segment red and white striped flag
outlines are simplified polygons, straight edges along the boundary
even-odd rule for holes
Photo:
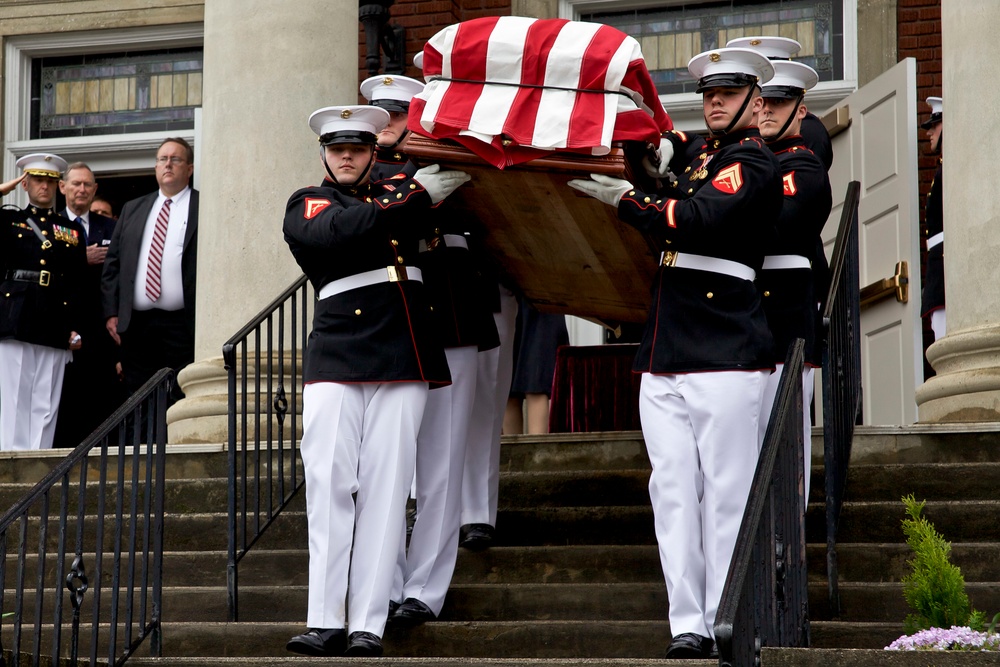
[[[535,19],[520,17],[490,17],[458,23],[438,32],[424,47],[423,73],[428,86],[411,101],[408,126],[417,133],[437,139],[449,138],[457,141],[499,168],[533,159],[557,149],[599,155],[607,154],[615,141],[634,140],[658,144],[660,134],[673,126],[659,99],[636,40],[618,30],[602,24],[553,19]]]

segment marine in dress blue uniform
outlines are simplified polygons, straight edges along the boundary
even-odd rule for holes
[[[15,163],[26,175],[22,185],[29,195],[29,205],[23,209],[7,206],[0,209],[0,373],[0,450],[34,450],[52,448],[65,367],[72,357],[72,350],[82,347],[82,315],[79,288],[86,272],[86,254],[82,227],[57,214],[53,207],[58,180],[68,164],[59,156],[41,153],[24,156]]]
[[[421,270],[435,328],[435,337],[444,347],[453,384],[429,395],[416,444],[415,493],[417,512],[407,550],[401,538],[396,577],[389,606],[393,609],[389,621],[407,627],[434,619],[440,613],[454,571],[458,547],[463,475],[474,400],[477,390],[477,358],[480,351],[495,348],[499,343],[491,312],[481,295],[482,279],[469,248],[469,228],[445,203],[433,210],[432,226],[425,229],[426,235],[418,241],[418,253],[413,263]],[[408,132],[406,128],[410,99],[424,88],[420,82],[403,76],[372,76],[361,83],[360,92],[371,104],[390,112],[390,123],[377,137],[375,173],[395,182],[416,173],[417,167],[399,147]]]
[[[751,36],[729,40],[727,47],[752,48],[760,52],[773,62],[790,60],[801,50],[801,43],[791,38],[774,36]],[[803,139],[804,145],[817,156],[828,172],[833,161],[833,151],[831,137],[820,119],[808,110],[802,121],[799,133]],[[829,265],[821,237],[817,239],[817,243],[811,254],[811,260],[814,290],[817,298],[816,321],[815,327],[817,332],[822,331],[822,310],[830,285]]]
[[[419,270],[408,263],[417,255],[426,212],[469,178],[464,172],[442,171],[435,165],[417,171],[413,177],[372,183],[370,178],[376,134],[389,122],[387,110],[366,106],[341,106],[319,109],[310,116],[310,126],[320,138],[322,162],[326,177],[321,185],[297,190],[287,203],[282,231],[293,255],[316,290],[318,301],[305,358],[302,454],[305,472],[310,557],[307,632],[292,638],[287,649],[311,655],[380,656],[394,568],[404,526],[405,504],[413,473],[415,444],[430,386],[445,386],[451,382],[442,346],[435,340],[430,310]]]
[[[640,418],[652,469],[649,486],[658,544],[667,587],[671,638],[667,658],[702,658],[713,654],[713,626],[758,456],[757,433],[766,378],[773,369],[773,342],[755,282],[782,203],[782,186],[777,161],[752,123],[762,104],[758,87],[774,74],[766,57],[750,49],[720,49],[696,55],[687,66],[703,94],[703,108],[710,135],[692,164],[683,163],[692,142],[703,140],[682,132],[670,132],[664,137],[674,145],[668,171],[677,175],[670,188],[659,192],[641,192],[625,181],[600,175],[568,184],[615,207],[620,218],[663,244],[663,257],[652,287],[652,305],[633,370],[643,374],[640,392]]]
[[[776,372],[768,378],[764,404],[764,416],[769,417],[776,396],[786,352],[796,338],[805,340],[806,365],[803,369],[804,500],[808,499],[810,484],[809,468],[811,459],[811,421],[808,407],[812,399],[814,384],[814,368],[821,365],[822,348],[817,342],[817,303],[820,298],[816,293],[812,262],[814,249],[822,246],[821,233],[832,209],[832,194],[827,170],[821,161],[807,146],[800,132],[808,108],[802,103],[806,92],[818,82],[818,74],[808,65],[788,60],[773,61],[775,75],[762,89],[764,104],[759,117],[760,132],[780,163],[784,195],[782,209],[777,221],[776,239],[769,249],[757,281],[775,344]],[[761,419],[759,436],[762,443],[768,419]]]
[[[923,317],[929,317],[932,330],[936,340],[942,338],[946,332],[946,315],[944,269],[942,175],[942,162],[941,156],[943,135],[943,99],[939,97],[928,97],[926,101],[932,110],[930,117],[920,125],[927,132],[931,153],[938,156],[938,165],[927,197],[925,211],[927,263],[921,298],[921,313]]]

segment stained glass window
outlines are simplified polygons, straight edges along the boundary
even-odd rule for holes
[[[748,2],[744,0],[727,0],[723,2],[696,3],[692,2],[655,8],[644,8],[625,11],[607,11],[582,14],[581,20],[599,22],[613,26],[637,39],[640,43],[647,66],[661,94],[695,92],[696,87],[687,70],[687,64],[691,57],[707,50],[723,47],[731,39],[745,36],[760,35],[790,37],[803,45],[795,59],[811,66],[819,73],[820,81],[843,80],[843,15],[842,0],[773,0],[769,2]]]
[[[194,110],[202,105],[203,52],[201,48],[60,57],[35,58],[32,63],[31,139],[190,129],[194,128]]]

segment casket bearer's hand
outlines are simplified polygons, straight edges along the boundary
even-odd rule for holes
[[[425,188],[433,204],[437,204],[451,194],[460,186],[471,179],[468,173],[457,170],[440,171],[440,164],[435,164],[418,169],[412,178]]]
[[[571,188],[578,190],[616,208],[623,195],[633,189],[633,185],[629,181],[600,174],[590,174],[592,180],[580,179],[573,179],[567,182]]]
[[[655,178],[665,179],[670,176],[669,180],[675,180],[669,169],[669,163],[673,157],[674,151],[673,144],[667,139],[661,137],[659,145],[655,152],[658,162],[647,155],[642,158],[642,164],[646,172],[650,177]]]

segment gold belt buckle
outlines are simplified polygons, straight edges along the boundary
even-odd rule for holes
[[[665,251],[663,255],[662,265],[668,267],[673,267],[676,265],[677,257],[677,251]]]
[[[39,282],[40,286],[49,286],[51,275],[48,270],[41,270],[39,277]]]
[[[406,281],[408,278],[406,268],[405,266],[388,266],[387,269],[389,282],[395,282]]]

